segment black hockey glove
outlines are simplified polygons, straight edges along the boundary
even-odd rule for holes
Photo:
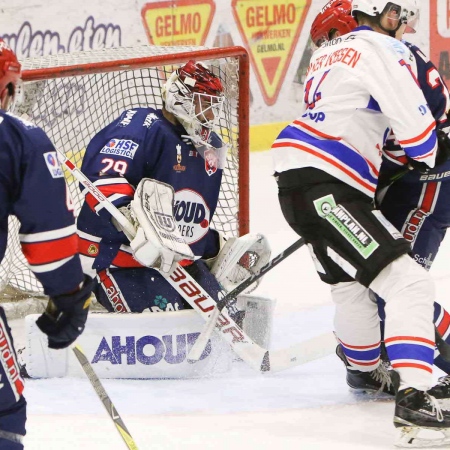
[[[447,134],[442,130],[437,130],[436,135],[437,133],[438,147],[435,162],[435,167],[436,167],[444,163],[449,159],[450,155],[450,139]],[[409,167],[423,173],[427,172],[430,168],[427,164],[423,162],[419,162],[407,156]]]
[[[450,139],[447,133],[442,130],[437,130],[438,148],[435,165],[438,166],[444,163],[449,159],[450,155]]]
[[[410,170],[416,170],[421,173],[426,173],[431,168],[426,163],[415,160],[407,156],[408,163],[407,165]]]
[[[84,330],[89,310],[91,292],[93,287],[93,280],[89,276],[85,275],[84,283],[80,290],[73,293],[60,295],[50,298],[45,312],[37,319],[36,323],[40,330],[48,336],[48,347],[52,349],[61,349],[67,347],[75,341]]]

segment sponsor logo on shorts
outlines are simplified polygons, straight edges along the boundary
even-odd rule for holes
[[[403,224],[402,232],[405,239],[413,245],[415,242],[422,226],[425,220],[430,213],[422,210],[418,209],[408,218],[407,222]]]
[[[432,264],[434,259],[434,257],[433,253],[431,253],[427,256],[429,257],[424,257],[418,254],[414,254],[413,257],[414,260],[427,270],[430,270]]]
[[[0,349],[3,367],[7,380],[10,386],[17,401],[20,397],[23,391],[24,387],[23,381],[20,375],[19,366],[12,346],[11,339],[8,335],[6,329],[6,325],[2,318],[0,320]]]
[[[114,155],[128,158],[133,159],[139,146],[140,145],[131,140],[119,139],[112,139],[101,149],[100,153],[105,154]]]
[[[314,203],[317,213],[335,227],[358,252],[366,259],[380,246],[367,231],[362,226],[344,207],[336,204],[333,195],[328,195],[314,201]]]

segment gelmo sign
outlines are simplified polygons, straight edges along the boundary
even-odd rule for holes
[[[266,103],[270,105],[275,103],[299,37],[306,16],[312,0],[232,0],[232,8],[234,17],[243,40],[246,44],[256,76]]]
[[[437,67],[442,78],[446,81],[450,81],[450,0],[430,0],[430,59]]]
[[[154,45],[168,46],[177,45],[187,45],[196,46],[204,44],[210,28],[215,9],[215,5],[213,0],[177,0],[173,1],[165,1],[145,4],[141,12],[144,25],[150,43]]]

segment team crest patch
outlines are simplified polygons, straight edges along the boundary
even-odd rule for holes
[[[182,149],[181,145],[177,144],[176,147],[177,154],[176,156],[177,160],[177,164],[173,166],[173,170],[174,170],[177,172],[183,172],[186,170],[186,166],[182,165],[181,166],[182,158],[181,149]]]
[[[53,178],[63,178],[64,176],[63,172],[60,166],[57,156],[57,151],[52,151],[54,152],[48,152],[43,154],[45,161],[45,162],[50,173]]]
[[[92,256],[97,255],[98,253],[98,247],[94,244],[90,244],[87,250],[87,253]]]
[[[217,171],[218,165],[218,158],[216,152],[212,149],[207,149],[209,150],[205,150],[204,154],[205,164],[205,169],[208,176],[212,176]]]

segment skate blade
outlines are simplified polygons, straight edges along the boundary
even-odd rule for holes
[[[395,396],[391,394],[379,390],[363,388],[356,388],[350,387],[349,390],[354,396],[366,399],[370,401],[372,400],[383,401],[391,401],[395,400]]]
[[[397,428],[397,436],[394,445],[398,447],[407,448],[429,448],[450,447],[450,428],[438,428],[407,426]]]

